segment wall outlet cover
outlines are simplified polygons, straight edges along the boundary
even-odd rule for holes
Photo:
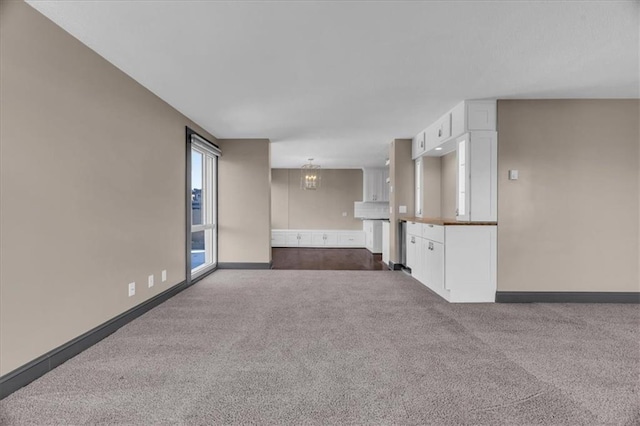
[[[399,213],[402,214],[406,214],[407,212],[407,206],[403,205],[400,205],[399,208]]]
[[[165,282],[167,279],[167,272],[166,270],[162,270],[161,276],[162,282]]]
[[[519,176],[519,171],[517,170],[509,170],[509,180],[518,180]]]
[[[135,295],[135,282],[131,282],[133,283],[129,283],[128,288],[128,296],[131,297]]]
[[[347,212],[342,212],[342,216],[345,217],[347,217],[348,213],[347,215]]]
[[[149,275],[148,278],[148,287],[150,288],[154,286],[154,277],[153,275]]]

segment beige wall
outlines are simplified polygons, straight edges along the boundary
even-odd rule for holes
[[[321,187],[316,191],[305,191],[300,188],[300,169],[273,169],[271,190],[273,202],[272,207],[272,221],[271,225],[273,229],[319,229],[362,230],[362,221],[353,217],[355,201],[362,201],[363,191],[363,173],[361,169],[322,169],[321,174]],[[347,216],[342,215],[347,212]]]
[[[269,139],[236,139],[232,140],[220,139],[218,143],[222,151],[222,156],[219,162],[219,228],[218,235],[220,247],[219,263],[267,263],[271,261],[271,246],[270,226],[271,198],[270,183],[271,177]]]
[[[194,126],[192,122],[24,3],[4,1],[0,6],[0,103],[1,113],[0,205],[1,247],[0,272],[0,336],[0,374],[5,374],[178,283],[185,279],[185,125]],[[134,280],[137,284],[135,297],[127,297],[127,285]],[[149,274],[156,276],[156,285],[149,290],[146,283]],[[163,269],[168,270],[168,281],[161,284],[160,275]]]
[[[392,208],[390,218],[390,261],[397,263],[401,262],[398,255],[399,240],[398,224],[400,218],[413,216],[415,215],[414,200],[415,196],[414,189],[415,167],[414,162],[411,157],[411,139],[396,139],[390,143],[389,155],[390,165],[389,173],[390,179],[390,205]],[[407,213],[403,214],[399,213],[399,206],[403,205],[407,207]]]
[[[441,172],[441,157],[430,157],[424,156],[422,159],[422,164],[423,168],[422,173],[422,205],[423,217],[427,217],[434,218],[441,217],[441,209],[442,187],[441,183],[442,179]]]
[[[499,165],[498,290],[503,291],[639,291],[639,215],[640,188],[639,177],[639,100],[506,100],[498,102]],[[519,181],[509,181],[507,177],[509,169],[519,169]]]

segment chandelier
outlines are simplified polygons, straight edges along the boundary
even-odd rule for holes
[[[320,188],[321,177],[320,176],[320,166],[312,164],[313,158],[309,158],[309,163],[305,164],[301,167],[301,189],[306,190],[316,190]]]

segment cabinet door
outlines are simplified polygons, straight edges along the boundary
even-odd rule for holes
[[[429,271],[428,272],[430,284],[434,289],[445,289],[444,249],[444,244],[432,241],[429,241],[428,256],[429,259],[427,263]]]
[[[436,140],[437,141],[436,146],[439,145],[446,140],[451,137],[451,113],[448,113],[435,123],[435,127],[434,131]]]
[[[325,242],[324,233],[319,232],[316,232],[312,233],[312,245],[315,246],[324,246]]]
[[[337,233],[333,232],[328,232],[324,234],[325,240],[325,245],[328,246],[337,246],[338,242]]]
[[[471,190],[468,197],[469,203],[469,218],[473,221],[497,221],[497,133],[492,131],[478,131],[472,133],[468,147],[469,151],[468,160],[469,175]]]
[[[312,245],[312,233],[310,232],[300,232],[299,235],[300,237],[299,242],[299,246],[304,247],[308,247]]]
[[[299,238],[298,239],[299,234],[296,232],[290,232],[286,234],[286,245],[290,247],[296,247],[298,246]]]
[[[416,259],[417,251],[416,244],[419,243],[419,238],[415,236],[407,234],[406,239],[406,266],[413,270],[416,266]],[[412,274],[413,276],[413,271]]]
[[[284,233],[280,231],[272,231],[271,246],[274,247],[282,247],[286,246],[286,233]]]
[[[385,264],[389,265],[389,249],[390,251],[389,242],[390,224],[386,221],[382,223],[382,260]]]
[[[457,220],[464,221],[468,221],[470,217],[469,210],[469,189],[470,191],[469,178],[470,171],[469,162],[469,134],[466,134],[456,140],[457,146],[457,168],[456,215]]]
[[[496,101],[470,101],[467,106],[467,126],[468,130],[496,130]]]
[[[422,131],[412,139],[412,159],[416,159],[424,153],[426,148],[426,131]]]
[[[389,175],[389,170],[384,168],[381,174],[382,178],[381,180],[382,186],[382,194],[381,201],[388,202],[389,202],[389,185],[388,181]]]

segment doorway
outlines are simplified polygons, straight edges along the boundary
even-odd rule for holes
[[[218,237],[217,220],[218,208],[217,204],[218,184],[218,158],[221,152],[219,148],[187,127],[187,251],[187,275],[192,282],[216,269],[218,261]]]

